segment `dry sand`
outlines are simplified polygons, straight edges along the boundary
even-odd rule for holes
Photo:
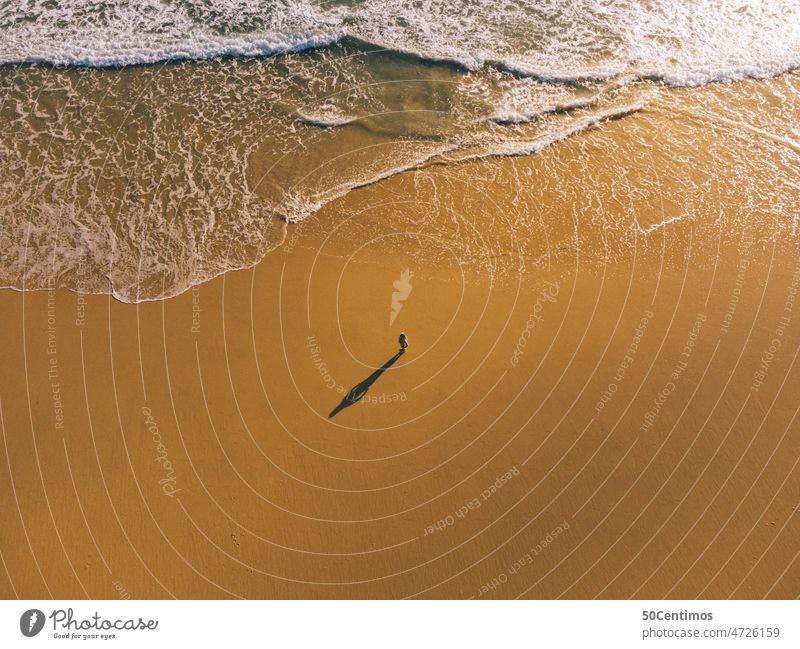
[[[770,222],[747,213],[741,196],[721,191],[691,218],[669,220],[668,160],[652,159],[646,169],[604,146],[652,114],[614,122],[529,157],[433,167],[352,192],[300,226],[287,226],[285,243],[252,269],[227,274],[171,300],[134,305],[63,291],[2,292],[0,497],[2,504],[0,596],[29,598],[323,598],[796,597],[800,592],[800,565],[797,560],[800,441],[797,353],[800,348],[800,259],[789,236],[770,237]],[[598,203],[581,189],[587,157],[594,169],[607,167],[664,179],[661,194],[648,193],[630,214],[601,186],[607,213],[596,219]],[[543,175],[557,164],[585,204],[554,204]],[[662,127],[680,129],[702,155],[702,137],[719,137],[689,120],[675,126],[664,116]],[[408,268],[412,288],[390,326],[394,285]],[[522,225],[506,222],[507,204],[529,205],[536,218]],[[399,331],[408,333],[411,348],[377,377],[374,372],[395,356]],[[366,380],[368,391],[330,417],[350,389]]]

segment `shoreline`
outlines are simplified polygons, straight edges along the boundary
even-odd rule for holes
[[[599,145],[624,148],[617,156],[640,156],[646,176],[661,156],[695,156],[671,121],[690,131],[689,120],[700,120],[737,148],[743,139],[757,141],[759,151],[770,141],[797,151],[789,124],[798,75],[793,73],[765,81],[750,81],[682,89],[632,84],[622,89],[599,89],[591,102],[567,102],[571,110],[551,110],[562,103],[561,95],[545,100],[535,120],[497,126],[489,116],[480,123],[486,134],[462,141],[466,127],[458,120],[435,121],[427,107],[447,85],[446,103],[454,101],[454,80],[438,69],[424,74],[415,68],[417,95],[409,100],[389,94],[403,105],[399,111],[362,115],[338,128],[311,127],[284,105],[263,124],[251,114],[237,116],[241,123],[224,122],[231,146],[187,107],[170,105],[161,119],[174,126],[158,136],[103,139],[107,134],[148,128],[140,115],[135,121],[114,100],[97,128],[97,142],[79,139],[78,152],[103,154],[103,164],[85,164],[72,153],[46,154],[47,163],[35,177],[26,178],[32,167],[21,159],[46,155],[35,147],[14,152],[7,181],[33,189],[10,193],[4,208],[8,216],[6,265],[0,283],[19,291],[22,285],[36,289],[61,285],[94,295],[113,291],[116,298],[132,303],[174,296],[223,273],[250,268],[283,244],[287,226],[315,219],[320,210],[331,212],[349,194],[404,174],[425,177],[427,170],[443,166],[459,176],[463,164],[503,176],[507,158],[536,155],[576,138],[578,143],[599,141],[586,135],[622,118],[629,142],[620,133]],[[78,91],[76,78],[59,77],[43,103],[25,98],[43,114],[69,108],[63,97]],[[629,210],[641,209],[634,201],[641,190],[628,177],[611,178],[600,168],[591,176],[580,172],[589,194],[598,182],[616,182]],[[216,83],[234,80],[245,89],[263,75],[281,75],[244,64],[237,74],[220,63],[208,68]],[[671,205],[660,208],[664,218],[637,223],[645,235],[686,214],[680,213],[680,190],[669,188]],[[142,70],[114,78],[120,90],[133,83],[144,94],[167,81]],[[663,164],[670,183],[685,183],[684,192],[696,192],[698,180],[688,165]],[[113,95],[89,74],[75,104]],[[545,176],[562,177],[557,156],[544,156],[553,168],[537,163],[526,166]],[[145,116],[165,109],[157,97],[148,95],[136,108]],[[192,74],[176,74],[170,85],[184,84],[184,94],[198,91]],[[774,109],[788,114],[767,122],[757,105],[775,102]],[[785,186],[790,160],[768,160]],[[731,151],[719,153],[720,165],[747,165]],[[47,180],[66,164],[75,179],[64,182]],[[511,179],[508,190],[531,193],[522,179]],[[303,130],[296,140],[281,138],[283,128]],[[38,139],[43,124],[31,120],[31,138]],[[717,168],[704,171],[706,184],[716,182]],[[136,156],[143,156],[133,174],[124,173]],[[604,163],[620,166],[615,156],[601,154]],[[659,139],[659,132],[675,132],[676,140]],[[555,186],[549,190],[557,203],[563,191]],[[105,147],[115,150],[121,160],[109,159]],[[242,103],[241,98],[222,111],[222,116]],[[176,131],[189,128],[185,137],[173,137]],[[645,212],[656,213],[658,206],[646,205]],[[621,222],[608,224],[614,229],[629,226]],[[212,170],[225,170],[221,179]],[[209,204],[206,191],[216,198]],[[763,168],[745,172],[763,174]],[[151,156],[163,161],[152,165]]]

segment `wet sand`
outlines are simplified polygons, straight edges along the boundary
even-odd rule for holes
[[[737,169],[715,166],[718,192],[702,191],[702,208],[687,211],[670,179],[675,160],[651,156],[646,165],[607,146],[625,143],[631,128],[660,126],[693,142],[679,168],[703,176],[704,140],[727,137],[691,120],[679,121],[653,111],[603,125],[529,157],[435,166],[354,191],[300,225],[287,225],[283,244],[252,269],[227,274],[171,299],[134,305],[65,291],[2,292],[0,497],[5,518],[0,534],[0,595],[27,598],[405,598],[656,598],[797,597],[800,592],[798,553],[798,380],[800,260],[792,230],[754,209]],[[613,169],[643,188],[628,204],[614,196]],[[775,163],[772,146],[753,148],[752,165]],[[409,351],[394,360],[400,330],[409,335]],[[572,203],[551,193],[558,184],[574,187]],[[358,385],[359,401],[342,401]]]

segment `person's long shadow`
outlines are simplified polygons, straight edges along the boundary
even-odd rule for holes
[[[346,393],[341,402],[329,415],[329,418],[336,416],[339,412],[348,407],[361,400],[370,388],[380,377],[389,368],[403,355],[404,350],[400,350],[367,378],[352,388]]]

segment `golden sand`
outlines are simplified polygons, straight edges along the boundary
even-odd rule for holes
[[[0,592],[6,598],[138,598],[391,598],[796,597],[800,592],[798,561],[798,381],[800,258],[785,225],[748,210],[747,195],[736,195],[737,171],[714,162],[720,191],[703,193],[703,210],[689,210],[669,180],[675,164],[688,174],[706,175],[703,139],[727,137],[693,119],[677,120],[656,111],[612,122],[528,157],[431,167],[352,192],[299,226],[287,226],[283,245],[251,269],[225,275],[172,299],[135,305],[63,291],[0,292],[3,319],[0,381],[2,510]],[[692,143],[685,160],[628,158],[608,145],[655,124]],[[613,195],[612,169],[644,189],[629,206]],[[754,148],[752,163],[775,164],[773,145]],[[553,186],[575,186],[574,203],[553,200]],[[409,351],[395,359],[399,331],[409,334]],[[526,223],[507,219],[511,207],[531,215]]]

